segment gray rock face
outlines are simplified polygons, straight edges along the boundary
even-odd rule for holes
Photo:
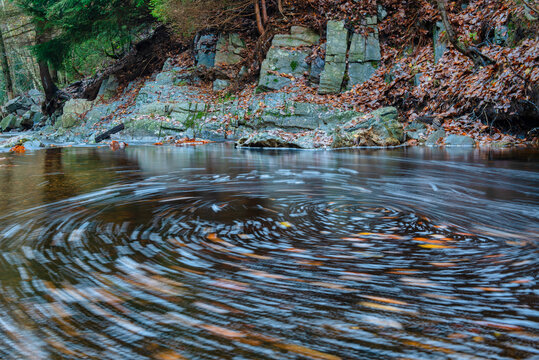
[[[118,90],[119,86],[119,82],[115,76],[111,75],[106,79],[102,83],[98,93],[98,97],[104,100],[108,100],[115,96]]]
[[[246,45],[244,41],[240,38],[239,34],[235,33],[230,33],[232,34],[220,35],[216,47],[215,64],[216,66],[227,65],[233,65],[238,63],[242,60],[241,53],[245,49]]]
[[[287,77],[278,75],[274,73],[290,75],[297,77],[302,76],[304,72],[309,71],[309,66],[306,62],[307,57],[310,55],[310,50],[296,50],[292,51],[276,47],[272,47],[268,52],[267,56],[262,65],[259,83],[259,88],[264,91],[273,90],[278,90],[291,83],[291,80]]]
[[[346,70],[346,57],[348,49],[348,39],[349,33],[345,26],[344,21],[328,21],[327,28],[327,41],[326,50],[325,67],[320,76],[320,81],[319,94],[326,94],[339,93],[341,90]]]
[[[32,89],[28,91],[28,96],[30,96],[32,98],[41,98],[43,97],[43,93],[36,89]]]
[[[213,84],[213,91],[221,91],[225,89],[229,86],[230,86],[230,82],[231,81],[218,79],[219,80],[215,80]]]
[[[297,77],[303,76],[304,72],[309,72],[310,68],[306,61],[307,57],[311,54],[311,49],[301,47],[312,46],[319,40],[319,36],[308,29],[301,27],[293,27],[290,35],[283,34],[277,35],[273,38],[272,46],[262,64],[259,85],[259,89],[265,91],[278,90],[291,83],[291,81],[288,76]],[[278,74],[289,75],[287,76],[281,76]],[[294,46],[294,50],[288,49]]]
[[[320,79],[320,84],[318,92],[320,94],[333,94],[338,93],[341,91],[345,73],[346,73],[346,62],[326,62],[324,70],[321,74]]]
[[[61,124],[62,128],[69,128],[74,126],[81,122],[82,115],[91,109],[92,105],[92,102],[84,99],[72,99],[66,102],[64,106]]]
[[[174,67],[173,64],[174,63],[172,58],[168,58],[163,65],[162,72],[164,72],[171,71],[173,68]]]
[[[311,64],[311,70],[310,74],[309,79],[312,83],[319,84],[320,82],[320,78],[321,74],[324,69],[325,65],[325,60],[321,57],[316,57]]]
[[[162,72],[156,75],[155,82],[159,85],[172,85],[176,79],[176,73],[173,70]]]
[[[100,121],[104,118],[112,113],[120,104],[116,102],[112,104],[102,105],[96,106],[86,113],[85,120],[88,125],[92,125]]]
[[[455,135],[449,135],[445,140],[445,145],[448,146],[475,146],[475,140],[472,138],[467,136]]]
[[[242,54],[246,47],[245,43],[236,32],[229,34],[220,34],[216,47],[215,66],[226,66],[238,64],[242,61]],[[230,79],[219,79],[214,82],[213,87],[213,91],[222,91],[230,85]]]
[[[344,21],[328,21],[327,28],[327,34],[326,57],[327,61],[340,62],[344,62],[346,59],[346,54],[348,50],[348,39],[349,33],[347,29],[345,29],[345,25]]]
[[[372,62],[365,62],[363,63],[350,63],[348,71],[349,73],[349,78],[348,89],[350,89],[354,86],[362,83],[370,79],[375,72],[376,72],[376,68],[374,66]]]
[[[32,118],[32,121],[34,125],[37,125],[41,123],[45,117],[41,112],[37,112],[36,114],[35,112]]]
[[[349,56],[349,65],[348,70],[349,80],[347,89],[350,89],[354,86],[362,83],[370,79],[375,72],[381,59],[381,53],[378,30],[376,17],[369,17],[364,20],[370,31],[367,36],[360,34],[353,34],[350,47]]]
[[[272,44],[272,46],[287,48],[293,48],[297,47],[306,46],[310,47],[320,40],[320,36],[311,30],[307,28],[298,26],[292,26],[290,35],[286,34],[279,34],[275,35]]]
[[[381,61],[381,53],[380,46],[378,29],[374,27],[374,32],[372,32],[366,37],[365,42],[366,42],[365,49],[365,61]]]
[[[41,107],[40,105],[44,98],[43,94],[37,90],[33,89],[28,92],[9,101],[3,106],[3,112],[8,115],[0,123],[3,131],[12,130],[26,130],[32,128],[34,124],[32,120],[35,114],[41,114]]]
[[[212,68],[215,64],[216,48],[218,37],[214,34],[210,34],[206,35],[198,36],[195,39],[195,57],[197,66],[204,66],[208,68]]]
[[[388,14],[386,10],[383,6],[379,4],[377,8],[377,12],[378,20],[380,21],[384,20],[387,16]]]
[[[441,34],[446,32],[445,27],[442,22],[437,22],[435,28],[433,37],[434,43],[435,63],[438,63],[439,61],[448,49],[448,45],[446,41],[445,40],[441,38]]]

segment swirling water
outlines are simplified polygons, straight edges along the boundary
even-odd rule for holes
[[[539,353],[537,268],[539,153],[535,151],[502,151],[415,149],[322,152],[237,150],[225,143],[196,148],[132,147],[119,152],[95,148],[51,149],[23,155],[3,155],[0,161],[0,359],[516,359],[536,359]]]

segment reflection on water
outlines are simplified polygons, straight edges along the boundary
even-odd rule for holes
[[[235,150],[227,144],[197,148],[132,147],[120,152],[91,148],[47,150],[25,155],[4,155],[0,162],[0,358],[5,359],[524,359],[539,356],[537,315],[538,153],[529,151],[487,152],[476,150],[412,150],[319,152]]]

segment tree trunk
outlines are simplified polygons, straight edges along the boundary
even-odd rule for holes
[[[58,79],[58,72],[53,66],[49,66],[49,68],[51,76],[53,83],[57,84],[59,83]]]
[[[278,9],[282,16],[285,16],[284,12],[283,3],[282,5],[282,0],[277,0],[277,3]]]
[[[0,51],[2,71],[4,78],[6,89],[7,96],[9,100],[13,99],[14,97],[13,83],[10,69],[9,65],[9,61],[3,35],[3,31],[0,26]]]
[[[446,0],[437,0],[438,8],[441,14],[442,20],[445,27],[447,36],[449,40],[456,50],[463,54],[471,59],[476,67],[490,65],[496,63],[491,59],[482,53],[479,49],[474,46],[467,46],[459,41],[453,28],[449,20],[446,8]]]
[[[265,34],[265,30],[264,26],[260,9],[259,0],[254,0],[255,10],[256,21],[258,30],[260,34],[261,35]]]
[[[267,7],[266,0],[261,0],[261,4],[262,16],[263,24],[265,25],[267,24],[269,19],[268,16],[267,11]]]
[[[54,98],[58,90],[58,89],[54,82],[50,73],[49,67],[47,62],[41,59],[38,59],[39,72],[43,88],[45,95],[45,104],[50,103]],[[45,24],[39,22],[36,28],[36,44],[42,44],[47,42],[50,38],[50,34],[45,28]]]

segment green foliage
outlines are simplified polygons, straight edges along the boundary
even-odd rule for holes
[[[36,57],[47,61],[58,69],[71,52],[74,46],[78,46],[91,40],[99,39],[113,48],[125,43],[125,38],[132,34],[132,28],[147,22],[151,19],[149,15],[149,0],[14,0],[25,12],[31,16],[38,32],[38,38],[43,39],[35,48]]]

